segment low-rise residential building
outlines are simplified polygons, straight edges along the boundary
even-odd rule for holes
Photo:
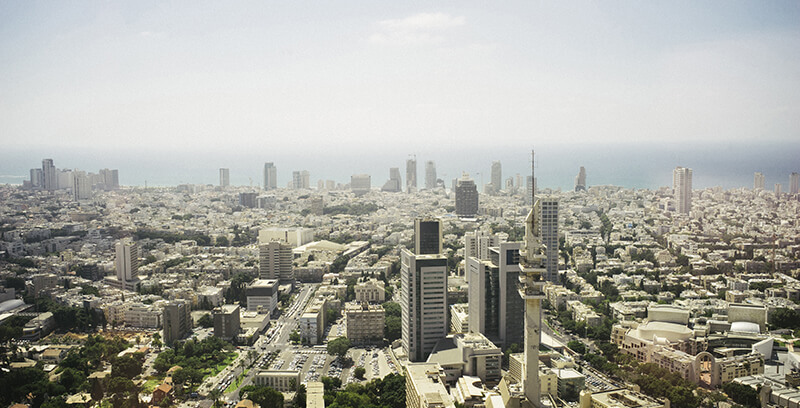
[[[383,281],[379,281],[375,279],[374,279],[356,284],[354,288],[355,292],[355,300],[358,302],[381,303],[385,301],[386,292],[384,287],[385,285]]]
[[[445,375],[441,366],[435,363],[409,363],[406,367],[406,406],[410,408],[455,408],[455,403],[445,387]]]

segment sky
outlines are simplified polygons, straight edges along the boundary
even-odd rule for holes
[[[392,166],[400,167],[408,154],[478,149],[487,152],[486,170],[499,153],[517,149],[526,153],[535,145],[569,149],[573,146],[763,144],[796,148],[800,139],[800,1],[691,1],[645,2],[450,1],[432,2],[362,1],[195,1],[84,1],[66,2],[9,0],[0,2],[0,141],[4,147],[0,160],[31,154],[31,168],[42,159],[70,149],[96,154],[215,154],[258,153],[268,162],[282,156],[307,157],[342,154],[349,158],[393,151],[399,158]]]

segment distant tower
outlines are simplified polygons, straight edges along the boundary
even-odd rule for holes
[[[774,193],[776,197],[780,197],[780,196],[782,193],[782,185],[779,183],[775,183],[774,188]]]
[[[692,196],[692,169],[680,167],[676,167],[673,172],[673,188],[676,211],[682,214],[689,214],[691,210]]]
[[[425,189],[431,190],[435,188],[437,179],[436,171],[435,162],[431,161],[426,161],[425,172]]]
[[[292,176],[292,188],[296,190],[303,189],[310,189],[310,173],[305,170],[301,171],[293,171]]]
[[[765,176],[760,172],[756,172],[754,175],[754,190],[764,190],[765,184]]]
[[[35,189],[43,188],[42,187],[42,182],[43,184],[42,178],[43,173],[41,168],[33,168],[35,169],[30,169],[30,180],[31,186]]]
[[[402,191],[402,184],[401,177],[399,172],[399,168],[394,167],[390,168],[390,172],[389,179],[383,186],[381,190],[388,192],[398,192]]]
[[[455,211],[457,216],[468,218],[474,217],[477,215],[479,207],[479,197],[477,187],[472,179],[469,178],[468,174],[464,173],[461,178],[457,182],[455,193]]]
[[[88,178],[85,172],[81,171],[72,171],[72,193],[74,201],[88,200],[91,196],[91,186]]]
[[[437,342],[445,337],[448,331],[447,316],[447,258],[440,253],[434,254],[414,254],[406,248],[401,248],[401,307],[402,343],[410,362],[425,361]],[[430,252],[431,248],[441,247],[441,223],[437,220],[415,220],[415,245],[425,252]]]
[[[367,174],[358,174],[351,176],[351,189],[353,193],[357,196],[363,195],[367,193],[371,190],[371,176]]]
[[[417,187],[417,175],[416,160],[415,155],[413,158],[407,159],[406,164],[406,191],[410,193],[416,191]]]
[[[230,186],[230,182],[229,169],[227,168],[220,168],[219,170],[220,182],[220,187],[225,188]]]
[[[263,175],[263,186],[264,190],[273,190],[277,188],[277,172],[273,162],[267,162],[264,164]]]
[[[502,188],[502,167],[500,161],[493,161],[491,168],[491,176],[492,190],[495,194],[500,192]]]
[[[586,191],[586,172],[585,167],[581,166],[578,174],[575,178],[575,186],[574,190],[577,192],[578,191]]]
[[[58,187],[58,180],[55,167],[52,159],[43,159],[42,164],[42,186],[44,190],[49,191],[55,191]]]
[[[540,407],[539,354],[539,349],[541,338],[541,301],[544,297],[542,276],[547,273],[545,249],[537,232],[539,228],[536,224],[535,208],[531,208],[526,220],[525,250],[520,255],[520,271],[519,279],[520,283],[519,294],[525,301],[524,340],[525,338],[523,377],[523,388],[524,394],[529,403],[536,407]],[[536,202],[534,188],[531,198],[531,202]],[[533,179],[533,151],[531,169]]]
[[[800,193],[800,175],[796,172],[792,172],[789,178],[789,194],[795,195],[799,193]]]

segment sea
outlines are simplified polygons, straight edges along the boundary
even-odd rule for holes
[[[587,185],[615,185],[627,188],[652,189],[672,185],[672,169],[678,166],[693,168],[693,188],[700,189],[719,186],[725,189],[752,188],[754,171],[765,174],[765,189],[772,190],[775,183],[782,183],[784,193],[788,188],[789,174],[800,171],[800,137],[798,141],[782,141],[646,143],[538,143],[527,146],[488,146],[478,147],[443,145],[412,149],[380,148],[357,150],[352,145],[329,151],[297,149],[286,151],[252,149],[209,151],[198,147],[167,151],[153,148],[125,149],[91,148],[28,149],[6,148],[0,155],[0,184],[18,185],[28,178],[30,168],[41,167],[42,158],[52,158],[57,168],[95,172],[103,168],[118,169],[121,186],[174,186],[180,184],[219,184],[219,168],[229,168],[231,185],[260,187],[263,179],[262,170],[265,162],[273,162],[277,168],[278,186],[286,186],[291,180],[293,171],[308,170],[312,189],[319,180],[332,180],[345,185],[353,174],[370,174],[372,188],[379,188],[389,179],[389,167],[398,167],[405,185],[407,159],[416,158],[418,187],[424,186],[426,161],[434,161],[438,178],[450,189],[453,180],[466,173],[480,186],[490,182],[492,161],[501,161],[503,180],[521,175],[523,181],[533,171],[541,188],[571,190],[581,165],[586,168]],[[535,151],[535,165],[531,168],[531,151]]]

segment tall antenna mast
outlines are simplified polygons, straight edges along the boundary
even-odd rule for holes
[[[532,148],[531,155],[531,207],[533,210],[535,203],[536,182],[535,175],[534,167],[535,162],[534,155],[534,151]]]

